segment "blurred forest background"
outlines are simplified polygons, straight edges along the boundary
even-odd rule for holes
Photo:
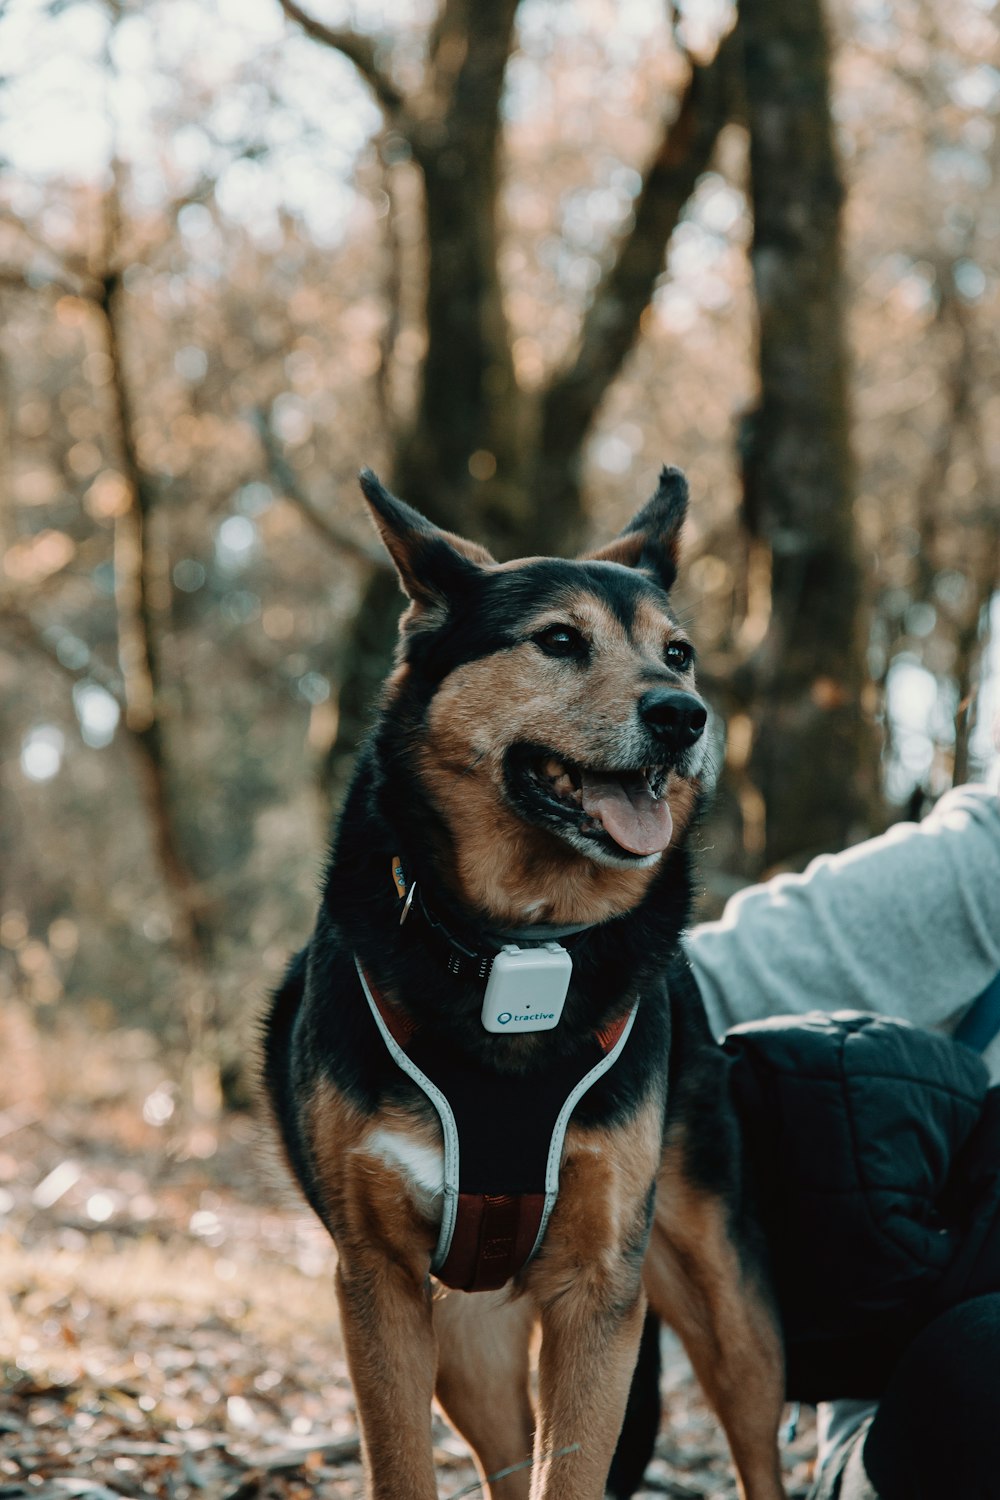
[[[79,1258],[104,1233],[117,1255],[144,1224],[228,1250],[205,1275],[233,1278],[244,1240],[269,1244],[316,1276],[316,1243],[247,1220],[221,1206],[241,1178],[218,1106],[248,1102],[249,1019],[310,925],[327,830],[393,634],[399,594],[362,514],[355,471],[369,463],[409,501],[507,556],[607,539],[647,497],[664,460],[687,470],[693,496],[679,606],[698,644],[722,777],[701,841],[706,912],[746,881],[856,840],[914,812],[956,780],[995,777],[1000,747],[1000,6],[990,0],[741,0],[480,0],[0,0],[0,1032],[7,1075],[0,1112],[0,1215],[19,1225],[6,1250],[32,1256],[11,1315],[25,1371],[39,1358],[28,1283],[47,1274],[42,1245],[75,1262],[46,1292],[67,1345],[80,1338]],[[137,1172],[183,1113],[196,1123],[173,1158],[188,1185],[167,1201]],[[223,1391],[236,1432],[281,1378],[266,1367]],[[282,1419],[308,1434],[315,1391]],[[118,1296],[152,1274],[127,1259]],[[38,1215],[64,1214],[49,1240]]]
[[[205,1063],[203,1104],[220,1060],[235,1099],[245,1017],[307,931],[328,823],[390,643],[399,596],[362,515],[354,474],[369,462],[411,502],[509,556],[610,536],[645,498],[664,459],[688,471],[693,500],[680,605],[697,638],[724,771],[702,858],[710,911],[739,883],[866,835],[958,780],[991,774],[1000,694],[1000,136],[1000,16],[992,0],[746,0],[738,18],[726,0],[447,0],[443,5],[232,0],[8,0],[0,5],[0,478],[1,938],[3,997],[103,1024],[138,1022]]]

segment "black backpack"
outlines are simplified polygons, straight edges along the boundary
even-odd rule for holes
[[[877,1397],[904,1346],[924,1324],[948,1307],[984,1292],[1000,1290],[1000,1088],[990,1089],[983,1060],[965,1045],[888,1018],[848,1012],[768,1019],[729,1032],[723,1046],[731,1061],[731,1084],[742,1127],[748,1180],[769,1248],[774,1290],[785,1337],[788,1398],[806,1401]]]

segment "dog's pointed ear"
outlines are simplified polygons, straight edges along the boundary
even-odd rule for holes
[[[656,492],[620,535],[607,545],[586,555],[588,559],[614,562],[651,573],[664,591],[669,591],[676,579],[680,537],[688,505],[688,484],[680,470],[665,465],[661,471]]]
[[[492,564],[494,560],[485,548],[437,527],[409,505],[392,495],[371,470],[366,468],[359,475],[360,484],[376,527],[395,565],[402,588],[418,613],[431,610],[440,612],[456,594],[477,581],[482,567]]]

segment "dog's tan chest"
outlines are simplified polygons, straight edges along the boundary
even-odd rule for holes
[[[444,1191],[444,1155],[440,1140],[432,1140],[429,1132],[416,1133],[402,1128],[379,1124],[369,1131],[353,1149],[353,1155],[364,1158],[395,1175],[403,1191],[420,1214],[429,1223],[440,1224]]]

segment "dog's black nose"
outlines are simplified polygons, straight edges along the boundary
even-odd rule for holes
[[[707,721],[707,711],[700,699],[689,693],[663,688],[648,691],[641,696],[638,703],[639,716],[651,733],[667,747],[681,753],[695,744],[704,731]]]

